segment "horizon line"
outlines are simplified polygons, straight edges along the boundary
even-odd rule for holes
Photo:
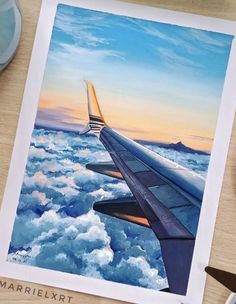
[[[197,152],[201,152],[206,153],[210,155],[211,154],[210,152],[212,151],[207,150],[197,149],[190,146],[184,144],[183,141],[179,140],[176,142],[166,142],[155,140],[148,140],[137,138],[135,138],[131,140],[134,140],[135,142],[142,143],[151,144],[162,145],[166,145],[171,144],[175,145],[179,143],[181,143],[187,148],[189,148]],[[68,127],[68,128],[62,126],[60,127],[56,127],[44,125],[36,123],[34,125],[34,129],[41,129],[54,131],[71,132],[80,134],[80,130],[76,130]],[[88,135],[94,135],[93,133],[89,133]],[[78,126],[83,126],[82,124],[78,124]]]

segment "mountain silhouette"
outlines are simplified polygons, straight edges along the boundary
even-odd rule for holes
[[[209,153],[204,151],[198,150],[193,149],[185,145],[180,141],[176,143],[164,144],[166,143],[158,143],[158,146],[164,148],[168,149],[172,149],[179,152],[191,153],[192,154],[209,155]]]

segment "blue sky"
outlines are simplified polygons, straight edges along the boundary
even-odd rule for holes
[[[63,5],[59,5],[55,21],[40,102],[41,114],[59,109],[58,125],[65,123],[72,126],[83,124],[87,118],[86,109],[86,92],[83,80],[87,79],[94,83],[104,116],[109,124],[114,128],[130,130],[125,135],[134,138],[171,142],[181,140],[187,144],[197,148],[210,149],[212,143],[227,65],[233,37],[228,35],[138,19]],[[38,115],[38,121],[45,121],[42,115]]]

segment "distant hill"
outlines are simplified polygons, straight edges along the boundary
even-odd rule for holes
[[[146,141],[142,141],[138,140],[137,142],[138,142],[145,145],[149,144],[152,145],[157,145],[157,146],[162,148],[176,150],[174,151],[189,153],[194,154],[205,155],[209,155],[211,154],[205,151],[197,150],[196,150],[184,145],[181,141],[180,141],[176,143],[171,143],[169,144],[156,142]]]

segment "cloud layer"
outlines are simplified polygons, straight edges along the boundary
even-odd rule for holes
[[[159,290],[166,287],[167,283],[161,255],[159,242],[151,230],[107,216],[95,213],[92,208],[93,203],[100,200],[117,198],[132,195],[124,182],[100,175],[86,169],[84,165],[91,162],[111,160],[108,154],[95,136],[87,136],[81,137],[72,132],[52,131],[40,129],[35,129],[33,133],[23,185],[20,198],[8,257],[8,261],[24,264],[102,279]]]

